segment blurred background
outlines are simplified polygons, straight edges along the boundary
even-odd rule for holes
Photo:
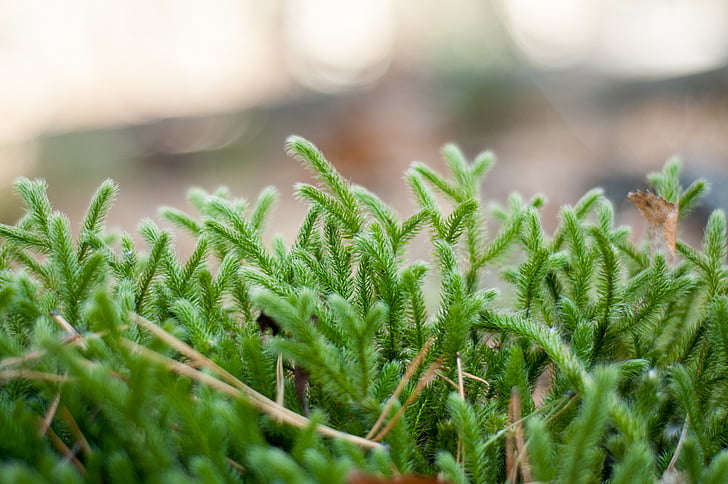
[[[728,207],[728,2],[722,0],[267,0],[0,0],[0,220],[13,223],[22,212],[10,186],[17,175],[47,178],[54,206],[69,213],[77,226],[91,194],[102,180],[110,176],[121,184],[121,195],[110,216],[111,224],[133,232],[141,217],[156,217],[158,205],[172,205],[186,210],[185,193],[191,184],[210,190],[226,184],[234,195],[254,199],[264,185],[276,185],[282,194],[272,230],[291,240],[305,207],[293,198],[291,185],[310,176],[284,154],[283,143],[288,134],[300,134],[317,144],[346,177],[363,184],[405,213],[413,211],[401,176],[412,160],[424,161],[442,170],[439,150],[448,140],[457,143],[469,157],[490,148],[500,160],[485,183],[485,197],[502,201],[513,190],[528,197],[539,191],[548,197],[547,222],[553,224],[559,205],[575,202],[587,188],[600,184],[621,208],[627,192],[643,186],[644,173],[659,169],[668,157],[678,154],[684,161],[686,182],[703,175],[714,183],[705,208]]]

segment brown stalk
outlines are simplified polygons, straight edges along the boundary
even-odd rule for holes
[[[514,433],[517,455],[521,476],[524,482],[532,482],[533,480],[529,462],[523,427],[523,420],[521,417],[521,407],[520,394],[515,386],[511,395]]]
[[[244,466],[239,463],[228,457],[226,457],[226,461],[231,468],[236,471],[242,474],[246,472],[246,470]]]
[[[520,413],[520,400],[517,388],[513,387],[509,401],[508,412],[508,431],[506,435],[506,470],[507,482],[514,484],[517,482],[518,473],[517,460],[517,451],[514,433],[514,423]]]
[[[482,378],[470,373],[466,371],[462,371],[463,378],[464,377],[469,378],[484,384],[487,386],[490,386],[490,383],[486,380]]]
[[[462,362],[460,352],[457,352],[456,355],[457,375],[458,379],[458,393],[461,399],[465,400],[465,394],[463,378]],[[463,440],[460,436],[457,443],[456,462],[461,465],[464,454],[464,444]]]
[[[369,432],[366,437],[368,439],[372,438],[378,431],[395,402],[412,376],[420,365],[434,343],[434,337],[431,337],[423,346],[413,360],[408,366],[403,376],[395,390],[383,409],[371,430]]]
[[[61,394],[57,393],[46,412],[45,416],[39,423],[39,436],[42,437],[46,434],[55,416],[58,406],[60,402]]]
[[[79,341],[79,345],[83,350],[87,350],[88,347],[82,335],[67,321],[58,313],[54,311],[50,313],[51,318],[73,339]]]
[[[465,395],[463,379],[463,374],[461,357],[459,352],[457,352],[456,355],[457,374],[458,378],[458,391],[459,395],[464,401]]]
[[[208,386],[232,397],[243,401],[281,422],[300,428],[304,428],[310,425],[309,419],[283,407],[235,379],[224,370],[220,369],[237,383],[236,387],[200,371],[189,365],[167,357],[153,351],[130,340],[123,338],[120,343],[129,350],[135,352],[148,360],[165,366],[176,373]],[[315,429],[321,434],[330,437],[348,441],[365,448],[376,448],[382,446],[379,443],[360,437],[336,430],[327,426],[318,424]],[[197,362],[208,359],[188,347],[191,352],[195,353],[194,358]],[[176,348],[181,347],[177,342],[186,345],[157,327],[158,331],[167,334],[167,340],[172,339],[176,340]],[[204,364],[209,368],[210,364],[218,368],[213,362]]]
[[[223,380],[244,392],[252,392],[265,398],[240,381],[228,372],[184,342],[178,339],[155,324],[143,317],[134,313],[130,314],[135,323],[150,332],[159,339],[191,360],[188,364],[189,366],[206,368],[210,370]]]
[[[285,384],[283,366],[283,358],[280,354],[277,359],[276,372],[276,404],[283,406],[284,404],[284,396]]]
[[[27,362],[43,357],[48,352],[45,350],[36,350],[21,356],[7,358],[0,361],[0,369],[21,364]],[[77,335],[70,335],[61,339],[59,343],[72,347],[81,345],[82,341]],[[87,340],[93,338],[99,338],[105,336],[108,332],[99,332],[86,335],[83,340]],[[122,326],[121,329],[126,329],[126,326]]]
[[[436,376],[440,378],[446,382],[450,385],[456,390],[458,390],[458,385],[442,373],[443,372],[437,371]]]
[[[53,430],[49,428],[48,431],[48,436],[49,440],[55,449],[60,453],[77,468],[79,472],[85,476],[87,475],[87,471],[83,465],[73,452],[69,449],[63,441]]]
[[[69,427],[69,430],[76,440],[77,444],[86,456],[90,455],[92,451],[91,447],[79,427],[76,421],[66,406],[65,405],[60,408],[60,415]]]
[[[672,458],[668,465],[667,469],[671,469],[674,470],[680,453],[682,449],[687,433],[688,427],[689,427],[689,423],[688,419],[686,419],[674,453]]]
[[[75,378],[64,375],[60,375],[53,373],[48,373],[25,369],[14,370],[10,369],[8,370],[0,371],[0,381],[5,380],[13,380],[21,378],[25,378],[29,379],[63,383],[75,380]]]
[[[387,424],[372,440],[379,442],[388,434],[404,413],[407,407],[411,405],[416,399],[419,394],[431,381],[435,377],[438,370],[442,365],[442,357],[433,363],[421,377],[412,393],[409,396],[405,402],[397,411]]]

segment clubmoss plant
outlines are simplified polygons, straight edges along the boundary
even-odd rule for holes
[[[506,205],[486,212],[478,187],[495,158],[486,152],[470,163],[454,145],[443,150],[448,176],[416,163],[404,177],[418,209],[405,219],[369,190],[348,183],[310,142],[291,136],[287,150],[316,174],[318,185],[297,184],[296,192],[309,208],[291,245],[278,238],[267,246],[262,238],[277,192],[267,188],[254,203],[232,198],[226,190],[189,192],[194,216],[173,208],[162,208],[162,217],[197,240],[191,255],[183,261],[174,253],[173,234],[147,219],[139,227],[146,247],[139,249],[129,234],[109,235],[103,223],[118,188],[111,180],[103,183],[92,199],[78,236],[73,238],[68,217],[52,210],[43,181],[17,180],[16,187],[27,212],[14,226],[0,226],[0,482],[344,482],[361,473],[392,479],[404,474],[434,475],[453,483],[553,482],[564,483],[724,483],[728,472],[728,303],[726,216],[720,209],[709,217],[700,249],[677,241],[675,259],[632,241],[629,228],[615,226],[613,205],[596,189],[560,211],[560,225],[551,235],[544,232],[539,213],[544,199],[509,198]],[[703,180],[681,188],[677,160],[647,178],[658,196],[678,204],[680,217],[685,217],[708,188]],[[407,257],[411,242],[418,234],[429,242],[433,259],[424,262]],[[440,287],[436,311],[428,311],[424,288],[429,273]],[[485,274],[503,276],[498,288],[484,286]]]

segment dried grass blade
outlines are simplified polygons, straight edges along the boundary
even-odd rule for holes
[[[57,312],[51,312],[50,315],[53,320],[73,339],[78,341],[79,346],[84,350],[89,349],[82,335],[67,321]]]
[[[276,372],[276,404],[283,406],[284,404],[284,394],[285,384],[283,368],[283,358],[280,354],[277,359]]]
[[[135,313],[130,313],[134,322],[151,333],[172,348],[191,360],[189,365],[195,367],[203,367],[212,371],[223,380],[242,391],[253,390],[208,358],[187,344],[175,337],[147,319]]]
[[[457,352],[456,355],[457,372],[458,380],[458,391],[459,395],[464,401],[465,395],[463,379],[463,374],[461,357],[459,352]]]
[[[520,395],[517,388],[514,388],[511,395],[512,412],[514,431],[514,435],[519,466],[521,477],[524,482],[532,482],[533,478],[529,461],[523,426],[523,420],[521,417],[521,404]]]
[[[91,455],[92,451],[91,447],[79,427],[76,421],[66,406],[65,405],[61,407],[60,414],[63,419],[67,424],[71,433],[75,438],[78,445],[79,445],[85,456]]]
[[[59,391],[54,398],[45,414],[45,417],[40,421],[39,426],[39,436],[42,437],[46,434],[55,416],[58,406],[60,402],[61,395]]]
[[[458,389],[458,385],[442,373],[443,372],[437,371],[436,376],[440,378],[444,381],[450,385],[457,391]]]
[[[239,382],[244,388],[237,388],[198,370],[189,365],[172,359],[148,349],[128,339],[121,340],[123,346],[149,360],[163,365],[174,372],[215,389],[234,398],[240,399],[277,420],[299,428],[307,427],[310,423],[309,419],[281,406],[250,388]],[[333,429],[324,425],[316,425],[316,431],[326,436],[348,441],[365,448],[376,448],[382,446],[377,442]]]
[[[520,407],[520,400],[517,388],[514,387],[511,392],[508,408],[508,430],[506,434],[506,471],[507,481],[511,483],[516,483],[518,475],[517,458],[517,451],[515,439],[514,424],[517,418],[516,414],[521,414],[517,407]]]
[[[480,382],[489,387],[490,383],[486,380],[480,377],[470,373],[466,371],[462,371],[462,375],[467,378]]]
[[[15,370],[9,369],[10,370],[0,371],[0,381],[6,380],[13,380],[23,378],[34,380],[42,380],[52,382],[63,383],[75,380],[75,378],[56,374],[24,369]]]
[[[87,472],[84,466],[76,456],[66,445],[63,441],[53,430],[49,428],[48,431],[48,436],[49,440],[55,449],[60,453],[77,468],[82,475],[87,476]]]
[[[21,356],[14,357],[10,357],[0,361],[0,369],[10,366],[14,366],[43,357],[48,352],[42,349],[33,351]],[[66,336],[60,340],[60,343],[73,347],[81,345],[86,340],[93,338],[100,338],[107,334],[107,332],[101,332],[97,333],[93,333],[85,336],[83,340],[77,335],[72,335]],[[122,327],[123,330],[126,327]]]
[[[386,417],[397,399],[410,379],[422,362],[434,343],[434,337],[431,337],[423,346],[408,367],[398,385],[377,419],[371,430],[369,432],[366,437],[368,439],[372,438],[377,432],[383,423]]]
[[[407,407],[411,405],[415,401],[419,394],[432,380],[436,375],[437,371],[442,367],[442,358],[440,358],[431,365],[419,380],[415,388],[404,403],[387,424],[372,440],[379,442],[388,434],[404,413]]]

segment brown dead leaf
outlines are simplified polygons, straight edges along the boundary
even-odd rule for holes
[[[648,223],[648,237],[653,250],[666,249],[671,257],[675,256],[678,218],[678,204],[670,202],[659,196],[649,192],[642,192],[638,191],[628,193],[628,198],[639,210],[642,215]]]

